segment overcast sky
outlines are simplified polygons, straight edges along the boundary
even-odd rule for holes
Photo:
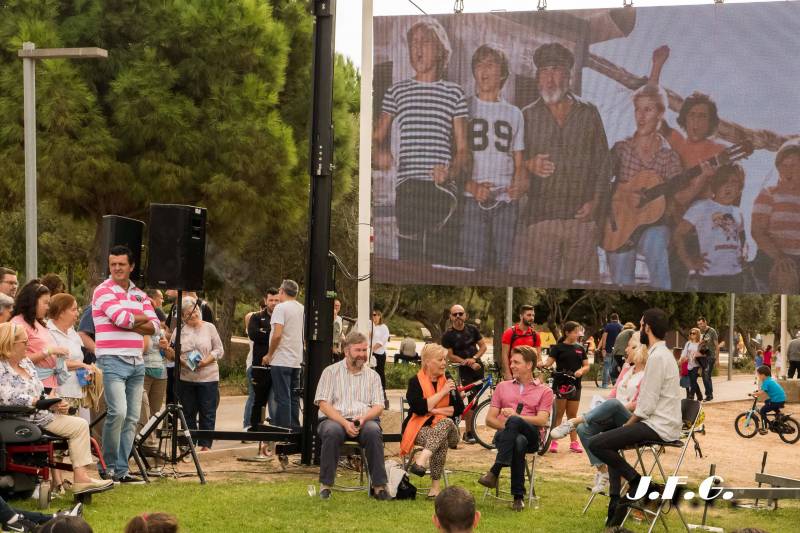
[[[337,51],[351,58],[356,64],[360,66],[361,48],[361,22],[362,0],[337,0],[336,27],[336,47]],[[527,11],[536,9],[537,0],[463,0],[465,12],[485,12],[493,10]],[[375,16],[388,15],[403,15],[422,14],[419,10],[407,0],[373,0],[373,11]],[[602,8],[607,7],[621,7],[623,0],[548,0],[547,5],[549,10]],[[452,13],[454,0],[413,0],[417,5],[428,14],[441,13]],[[685,5],[712,4],[714,0],[634,0],[634,5],[638,7],[672,5]],[[727,4],[744,3],[744,0],[724,0]]]

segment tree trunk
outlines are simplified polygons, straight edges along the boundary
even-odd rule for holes
[[[402,287],[397,287],[393,289],[392,296],[389,306],[384,310],[383,315],[384,322],[388,321],[396,312],[401,298],[402,292]]]
[[[87,273],[86,298],[90,300],[94,289],[98,284],[102,282],[104,267],[104,262],[108,259],[103,257],[102,242],[102,225],[99,219],[97,220],[92,248],[93,251],[90,255]]]

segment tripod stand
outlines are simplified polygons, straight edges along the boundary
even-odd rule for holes
[[[140,433],[135,436],[134,446],[146,467],[150,467],[143,449],[145,443],[150,435],[166,420],[169,433],[170,444],[164,461],[175,465],[190,453],[201,484],[205,484],[206,480],[197,456],[196,450],[179,400],[180,368],[182,313],[182,303],[183,291],[178,289],[176,300],[176,323],[174,347],[175,354],[174,391],[173,401],[167,405],[149,419]],[[179,450],[180,446],[185,446],[185,450]]]

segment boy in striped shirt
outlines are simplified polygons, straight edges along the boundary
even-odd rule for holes
[[[95,337],[97,365],[103,372],[103,381],[107,411],[102,439],[104,460],[111,476],[115,481],[126,484],[136,484],[144,482],[128,474],[128,461],[136,432],[136,425],[140,415],[145,369],[143,358],[144,335],[152,335],[160,326],[156,314],[145,293],[130,281],[130,275],[134,268],[133,253],[125,246],[114,246],[109,251],[109,263],[110,277],[95,289],[92,300],[92,315],[96,333]]]

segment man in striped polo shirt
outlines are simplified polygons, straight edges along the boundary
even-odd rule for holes
[[[125,484],[143,483],[141,479],[130,476],[128,472],[128,461],[136,432],[136,425],[140,415],[145,369],[143,358],[144,335],[152,335],[159,327],[159,321],[146,294],[131,282],[130,275],[134,268],[133,255],[126,246],[115,246],[110,249],[108,258],[110,277],[95,289],[92,300],[92,315],[96,333],[96,349],[97,365],[103,372],[103,381],[107,411],[103,434],[103,456],[109,473],[115,481]]]
[[[381,428],[379,423],[384,404],[383,388],[378,373],[365,365],[369,356],[367,337],[360,332],[352,331],[347,336],[343,344],[345,359],[325,368],[317,385],[314,404],[318,406],[320,419],[318,431],[321,444],[320,459],[320,498],[327,501],[331,496],[331,489],[335,481],[341,446],[345,440],[358,441],[365,451],[374,495],[378,500],[391,499],[386,491],[387,477],[384,464],[384,448]]]

